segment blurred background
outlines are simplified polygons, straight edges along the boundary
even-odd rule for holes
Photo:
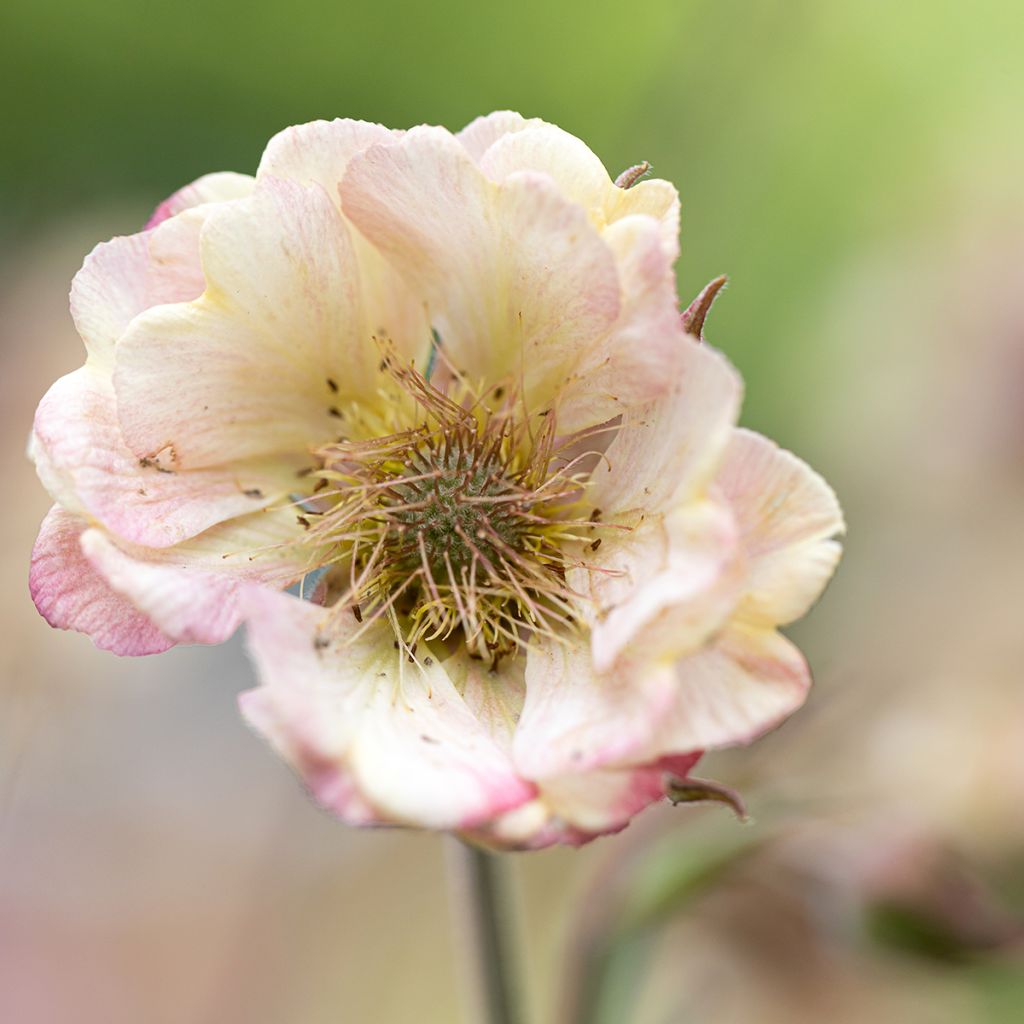
[[[448,920],[443,841],[431,835],[349,831],[315,810],[286,769],[240,722],[234,698],[253,681],[239,646],[181,649],[140,663],[97,652],[84,637],[51,631],[33,610],[25,587],[29,550],[48,501],[23,453],[34,407],[51,382],[83,360],[65,298],[73,274],[96,241],[137,230],[160,199],[206,170],[254,171],[264,142],[285,125],[344,114],[401,126],[430,121],[454,128],[502,106],[552,120],[588,141],[613,173],[644,158],[683,193],[682,299],[722,271],[731,277],[705,332],[739,366],[749,386],[743,421],[803,455],[835,485],[849,517],[847,554],[825,599],[793,632],[814,666],[817,686],[806,709],[753,749],[709,756],[701,772],[742,789],[754,820],[741,826],[723,808],[650,810],[624,833],[577,852],[561,850],[514,858],[533,1019],[554,1024],[757,1024],[802,1021],[950,1024],[1024,1021],[1024,5],[1010,0],[713,3],[709,0],[540,0],[274,4],[183,0],[161,9],[129,0],[7,0],[0,12],[0,89],[6,98],[0,172],[0,469],[9,500],[0,504],[0,1020],[14,1024],[319,1024],[458,1020],[461,954]]]

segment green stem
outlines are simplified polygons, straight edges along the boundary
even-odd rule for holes
[[[520,994],[516,984],[517,967],[503,856],[487,852],[454,838],[450,840],[450,870],[456,907],[468,952],[467,976],[471,970],[477,1012],[472,1019],[480,1024],[522,1024]]]

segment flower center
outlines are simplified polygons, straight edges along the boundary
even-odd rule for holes
[[[342,438],[318,451],[316,515],[304,517],[312,540],[322,545],[339,594],[334,608],[351,610],[366,627],[384,616],[392,623],[398,643],[412,651],[420,641],[463,642],[471,655],[490,659],[492,663],[528,645],[534,635],[561,636],[575,627],[574,596],[566,584],[566,570],[579,563],[565,554],[566,542],[590,540],[595,521],[578,517],[587,482],[555,445],[553,415],[526,417],[509,401],[492,410],[479,400],[457,402],[438,391],[409,367],[393,374],[415,401],[416,427],[361,439]]]

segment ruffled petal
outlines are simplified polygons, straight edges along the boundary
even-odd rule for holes
[[[522,388],[527,409],[547,409],[583,360],[602,343],[619,312],[619,286],[614,257],[592,227],[584,210],[561,196],[550,180],[542,175],[516,174],[498,186],[486,179],[462,146],[443,129],[413,129],[397,144],[373,147],[352,160],[342,186],[343,209],[364,235],[385,254],[422,295],[451,362],[472,380],[509,381]]]
[[[663,754],[700,749],[710,749],[748,743],[776,725],[803,704],[811,681],[808,665],[798,649],[786,638],[772,630],[750,628],[737,624],[727,628],[710,648],[677,663],[678,690],[672,710],[666,717],[654,752]]]
[[[190,301],[201,294],[205,285],[200,259],[199,235],[210,208],[204,208],[162,222],[152,230],[113,239],[94,248],[73,280],[70,298],[71,313],[89,355],[90,365],[109,373],[112,369],[114,346],[134,318],[143,311],[159,304]]]
[[[726,359],[707,345],[684,336],[680,342],[680,358],[666,394],[652,402],[625,413],[620,430],[606,452],[607,458],[593,473],[593,499],[606,518],[632,509],[649,515],[657,514],[702,493],[710,482],[729,442],[742,397],[742,381]]]
[[[503,110],[478,117],[457,133],[456,137],[475,161],[479,162],[489,148],[497,141],[508,134],[521,131],[527,128],[544,124],[543,120],[536,118],[528,119],[516,112]]]
[[[542,123],[503,135],[488,148],[479,161],[481,169],[492,181],[501,182],[513,174],[524,171],[535,171],[549,176],[567,198],[589,210],[603,210],[605,194],[615,187],[603,164],[583,141],[554,125]]]
[[[221,643],[233,634],[241,621],[240,588],[248,582],[257,581],[283,588],[303,577],[310,567],[310,554],[295,543],[297,527],[290,513],[259,513],[226,523],[173,548],[153,550],[119,545],[101,530],[89,529],[81,537],[81,548],[90,563],[112,588],[128,600],[176,642],[210,644]]]
[[[108,379],[89,364],[55,382],[41,402],[36,413],[30,451],[42,481],[54,498],[67,508],[91,517],[127,541],[149,547],[164,547],[177,544],[224,520],[256,510],[285,495],[295,485],[295,466],[276,460],[176,473],[156,461],[138,458],[122,441],[113,389]]]
[[[508,759],[472,715],[439,662],[423,656],[419,665],[406,663],[395,650],[392,630],[378,622],[359,635],[361,628],[348,611],[335,612],[254,586],[246,591],[245,602],[250,646],[263,686],[242,696],[244,716],[302,774],[313,764],[321,777],[325,766],[333,766],[337,798],[330,807],[345,819],[356,820],[370,807],[381,820],[438,829],[469,829],[532,797],[534,789],[515,774]],[[349,804],[357,793],[357,805],[352,812]],[[321,630],[329,614],[331,627]]]
[[[269,177],[289,180],[304,186],[319,185],[334,202],[339,203],[339,186],[349,163],[354,156],[374,144],[386,144],[402,137],[403,131],[389,129],[379,124],[344,118],[329,120],[320,120],[289,127],[273,136],[266,146],[257,171],[257,181]]]
[[[245,197],[252,193],[254,185],[253,176],[230,172],[215,172],[203,176],[174,193],[157,207],[145,227],[151,229],[186,210],[208,203],[228,201]]]
[[[512,744],[516,767],[523,776],[539,782],[567,773],[573,774],[630,759],[635,751],[646,749],[655,733],[661,717],[673,698],[676,682],[668,663],[623,663],[614,674],[603,675],[595,672],[587,646],[547,642],[527,654],[526,699]]]
[[[662,245],[670,260],[675,261],[679,253],[680,201],[677,189],[668,181],[661,179],[647,179],[639,182],[628,189],[617,189],[605,198],[604,215],[607,223],[614,224],[624,218],[636,215],[648,216],[656,221]]]
[[[122,432],[129,447],[139,457],[154,458],[164,452],[170,468],[198,468],[266,454],[300,451],[338,435],[337,400],[374,392],[379,354],[364,323],[359,291],[359,276],[347,227],[323,189],[267,178],[251,198],[216,209],[202,233],[202,252],[207,291],[194,302],[151,310],[136,319],[117,347],[115,381]]]
[[[687,343],[680,321],[672,256],[665,249],[658,223],[648,216],[630,216],[611,226],[602,236],[618,263],[622,303],[619,317],[605,341],[590,351],[560,393],[560,428],[568,430],[603,420],[665,393],[687,355]]]
[[[585,548],[581,554],[583,568],[572,571],[569,584],[586,592],[590,600],[584,610],[591,624],[592,657],[597,671],[610,672],[617,661],[632,650],[651,658],[676,658],[697,650],[731,615],[741,594],[743,570],[736,526],[729,505],[721,501],[710,499],[688,503],[655,520],[641,523],[633,533],[620,538],[609,537],[597,553]]]
[[[555,845],[581,846],[600,836],[620,831],[643,809],[665,798],[667,779],[684,779],[702,755],[700,751],[655,761],[638,767],[610,768],[575,774],[568,774],[545,780],[534,800],[501,816],[474,836],[479,842],[499,848],[539,849]]]
[[[286,179],[305,186],[319,185],[340,210],[340,183],[352,158],[372,145],[393,143],[404,135],[404,131],[388,129],[378,124],[348,119],[336,119],[331,121],[317,121],[288,128],[273,137],[265,149],[257,174],[257,181],[270,177]],[[430,325],[421,302],[382,255],[355,230],[350,236],[360,271],[365,324],[378,338],[390,340],[399,354],[423,366],[430,343]]]
[[[504,752],[510,754],[515,730],[523,709],[526,694],[525,659],[520,657],[503,660],[493,667],[481,660],[470,657],[461,649],[445,660],[443,665],[449,677],[473,715]]]
[[[159,653],[170,648],[174,642],[128,600],[111,588],[83,554],[79,541],[87,526],[87,521],[55,505],[44,519],[32,553],[29,583],[31,596],[39,612],[52,627],[79,631],[89,636],[97,647],[122,655],[138,656]]]
[[[716,483],[731,504],[738,522],[748,567],[747,589],[738,613],[747,622],[768,626],[789,623],[803,616],[820,594],[837,565],[842,550],[835,537],[845,530],[842,513],[836,496],[825,480],[798,458],[761,435],[740,428],[733,433]]]
[[[520,171],[534,171],[546,174],[554,180],[563,194],[589,211],[596,225],[602,229],[626,217],[639,214],[649,216],[655,221],[659,239],[670,262],[678,256],[679,206],[678,192],[671,183],[658,179],[644,180],[627,189],[616,186],[601,161],[583,141],[552,124],[534,122],[524,123],[515,131],[503,133],[480,156],[480,167],[493,181],[501,181]]]

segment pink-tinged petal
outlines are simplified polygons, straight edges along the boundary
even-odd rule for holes
[[[152,309],[135,320],[118,345],[114,377],[122,432],[129,447],[139,457],[154,458],[164,452],[171,468],[193,469],[266,454],[299,451],[338,435],[337,401],[372,393],[379,356],[364,322],[359,295],[359,276],[348,231],[333,203],[319,186],[306,187],[267,177],[251,198],[214,209],[202,233],[202,255],[208,290],[194,302]]]
[[[228,201],[246,197],[251,194],[254,184],[253,176],[229,172],[215,172],[203,176],[174,193],[157,207],[145,227],[151,229],[182,212],[203,204]]]
[[[192,211],[162,223],[155,229],[101,243],[87,257],[72,284],[70,302],[72,316],[89,354],[90,363],[109,372],[112,368],[114,346],[134,318],[143,311],[157,305],[192,300],[201,294],[205,285],[199,254],[199,235],[208,212],[208,208]]]
[[[643,766],[598,770],[576,774],[569,774],[545,780],[534,800],[501,816],[474,836],[479,842],[499,848],[539,849],[558,844],[579,847],[600,836],[621,831],[634,816],[651,804],[665,799],[667,780],[685,778],[701,756],[699,752],[659,760]]]
[[[498,186],[486,179],[460,144],[443,129],[413,129],[397,144],[373,147],[352,160],[342,186],[343,210],[365,236],[383,252],[427,302],[432,324],[438,329],[450,361],[472,379],[509,380],[523,389],[527,407],[539,411],[553,403],[565,380],[606,335],[619,313],[619,287],[614,258],[581,209],[561,196],[551,181],[542,175],[517,174]]]
[[[513,111],[503,110],[478,117],[457,133],[456,137],[475,161],[479,162],[490,147],[505,135],[543,124],[542,120],[536,118],[528,119]]]
[[[319,185],[340,209],[340,184],[350,160],[371,145],[391,143],[401,138],[404,132],[388,129],[378,124],[346,119],[317,121],[288,128],[272,138],[265,149],[257,174],[258,182],[270,176],[289,180],[305,186]],[[365,323],[377,337],[390,339],[400,354],[422,366],[431,338],[429,321],[425,315],[422,302],[405,284],[396,271],[373,246],[354,231],[351,238],[360,273]],[[378,354],[375,349],[369,355],[376,358]]]
[[[578,138],[551,124],[539,124],[502,136],[490,146],[480,160],[481,170],[494,181],[499,182],[518,172],[533,171],[549,175],[566,197],[591,211],[603,208],[605,195],[615,187],[600,159]]]
[[[386,821],[438,829],[471,828],[531,798],[534,788],[516,776],[509,761],[469,711],[439,662],[422,656],[419,664],[410,664],[395,651],[392,630],[379,621],[363,631],[347,609],[335,612],[256,587],[246,590],[245,600],[250,648],[263,686],[242,696],[242,708],[246,717],[301,774],[318,764],[317,779],[305,778],[311,789],[319,793],[326,765],[335,767],[331,808],[351,821],[369,808]]]
[[[513,736],[523,708],[526,693],[525,658],[514,658],[503,660],[493,668],[480,659],[470,658],[463,649],[445,659],[443,665],[449,677],[475,718],[504,752],[511,753]]]
[[[87,559],[113,590],[125,597],[176,642],[210,644],[221,643],[233,634],[241,621],[240,588],[253,580],[283,589],[300,578],[307,572],[309,555],[294,544],[297,528],[291,515],[281,513],[258,513],[220,526],[173,548],[147,549],[119,545],[99,529],[89,529],[81,537],[81,547]]]
[[[85,520],[66,511],[55,505],[44,519],[32,553],[29,582],[31,596],[39,612],[52,627],[70,629],[87,634],[99,648],[123,655],[138,656],[159,653],[173,646],[174,642],[128,600],[112,589],[87,560],[80,547],[79,539],[88,526]]]
[[[581,845],[600,835],[621,831],[635,815],[653,803],[665,799],[665,775],[660,769],[640,768],[636,769],[604,770],[578,775],[566,775],[546,781],[542,789],[541,797],[553,818],[559,822],[563,833],[559,838],[560,843],[576,846]]]
[[[560,394],[560,427],[565,430],[599,420],[602,413],[619,412],[646,402],[665,392],[678,373],[687,351],[678,312],[675,275],[670,255],[666,252],[657,222],[648,216],[630,216],[618,222],[602,234],[618,263],[622,301],[620,316],[605,341],[591,351]]]
[[[646,750],[656,732],[659,721],[672,700],[677,685],[670,664],[624,662],[614,674],[600,675],[594,670],[586,644],[569,645],[551,641],[529,652],[527,657],[525,705],[512,742],[516,766],[523,776],[539,782],[568,773],[573,774],[630,759],[638,750]]]
[[[649,216],[657,222],[659,234],[664,250],[673,263],[679,254],[680,202],[677,189],[670,182],[660,179],[649,179],[640,182],[627,190],[619,189],[606,197],[604,211],[606,221],[612,225],[624,218],[636,215]]]
[[[711,481],[729,441],[739,409],[742,393],[742,381],[724,357],[708,346],[685,336],[680,340],[680,359],[668,393],[655,401],[627,412],[612,444],[608,447],[607,460],[594,470],[594,503],[603,510],[605,519],[630,509],[657,514],[702,492]]]
[[[42,399],[36,414],[30,450],[40,477],[52,496],[64,506],[91,517],[127,541],[149,547],[164,547],[177,544],[224,520],[254,511],[286,495],[295,483],[295,467],[280,461],[238,463],[232,466],[173,473],[157,461],[141,460],[122,441],[113,389],[108,379],[89,364],[58,380]]]
[[[338,190],[348,164],[355,155],[375,144],[387,144],[400,138],[404,133],[375,123],[340,118],[332,120],[319,120],[287,128],[275,135],[266,146],[257,171],[257,181],[268,176],[292,181],[305,186],[318,184],[333,201],[338,202]]]
[[[843,517],[837,498],[825,480],[794,455],[754,432],[738,429],[733,434],[716,481],[737,517],[748,567],[746,590],[739,612],[745,621],[769,626],[789,623],[802,616],[821,593],[838,563],[842,548],[834,538],[844,530]]]
[[[480,158],[481,169],[493,180],[499,182],[520,171],[536,171],[550,176],[564,195],[588,210],[599,227],[613,224],[625,217],[636,215],[650,216],[655,222],[659,240],[669,260],[674,261],[678,254],[679,210],[678,192],[671,183],[658,179],[642,181],[627,189],[616,186],[600,159],[578,138],[551,124],[534,123],[496,139]]]
[[[700,749],[712,749],[750,742],[785,719],[804,703],[811,680],[806,661],[796,647],[778,632],[732,625],[723,632],[712,646],[678,663],[676,667],[678,689],[671,713],[666,714],[657,747],[664,753]]]
[[[591,645],[595,669],[609,673],[618,660],[634,651],[651,658],[675,658],[694,652],[728,619],[741,595],[743,568],[735,522],[728,504],[711,499],[684,504],[658,520],[641,524],[633,533],[620,538],[610,537],[596,554],[584,548],[581,561],[595,565],[598,571],[574,570],[569,579],[570,586],[587,587],[592,604]]]

